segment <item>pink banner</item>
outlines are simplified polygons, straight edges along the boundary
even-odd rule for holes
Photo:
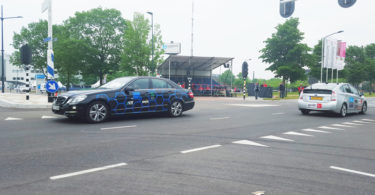
[[[340,51],[339,56],[345,58],[346,56],[346,42],[341,42],[340,45]]]

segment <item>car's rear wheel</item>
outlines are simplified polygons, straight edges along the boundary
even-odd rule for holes
[[[90,104],[89,105],[87,110],[86,117],[87,121],[91,123],[98,123],[102,122],[106,120],[109,114],[108,111],[108,107],[104,102],[100,101],[95,101]]]
[[[183,106],[181,101],[176,100],[174,101],[170,104],[169,113],[169,115],[172,117],[178,117],[182,115],[183,110]]]
[[[341,117],[345,117],[347,114],[347,105],[345,104],[343,104],[340,111],[340,115]]]
[[[302,109],[300,110],[303,115],[305,115],[309,114],[310,110]]]
[[[360,113],[363,114],[365,114],[367,111],[367,104],[368,103],[364,102]]]

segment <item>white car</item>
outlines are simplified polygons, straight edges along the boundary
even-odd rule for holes
[[[359,92],[356,88],[349,84],[345,83],[317,83],[305,88],[301,93],[298,102],[298,107],[302,114],[309,114],[310,111],[317,111],[332,112],[337,113],[344,118],[348,113],[360,113],[365,114],[367,110],[367,102],[363,94]]]

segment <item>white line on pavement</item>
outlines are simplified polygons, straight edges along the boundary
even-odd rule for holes
[[[213,145],[209,146],[203,147],[187,150],[182,151],[179,153],[185,154],[187,153],[199,151],[209,149],[216,148],[221,146],[223,145]]]
[[[24,120],[22,118],[18,118],[8,117],[4,120]]]
[[[294,140],[284,138],[276,136],[271,135],[267,136],[263,136],[259,138],[268,139],[274,140],[285,141],[294,142]]]
[[[252,141],[246,140],[238,140],[240,141],[235,141],[231,143],[238,144],[249,145],[256,146],[265,147],[269,147],[269,146],[257,143]]]
[[[120,163],[116,164],[100,167],[86,170],[75,172],[70,173],[61,175],[54,176],[50,177],[51,180],[55,180],[70,177],[85,174],[95,172],[104,170],[118,167],[128,165],[125,163]]]
[[[330,166],[331,169],[334,169],[342,171],[347,172],[358,174],[371,177],[375,177],[375,174],[368,173],[354,170],[343,168],[334,166]]]
[[[353,123],[349,122],[345,122],[341,124],[352,125],[362,125],[364,124]]]
[[[303,136],[313,137],[313,135],[306,134],[302,133],[300,133],[293,131],[288,131],[290,132],[286,132],[282,134],[288,135]]]
[[[369,119],[362,119],[360,120],[368,121],[375,122],[375,120]]]
[[[53,116],[44,116],[44,115],[40,118],[43,119],[54,119],[59,117]]]
[[[269,107],[274,106],[278,106],[280,105],[265,104],[227,104],[230,105],[235,106],[250,107]]]
[[[344,129],[333,127],[324,126],[321,126],[317,128],[323,129],[336,130],[344,130]]]
[[[324,133],[331,133],[331,132],[319,130],[311,129],[302,129],[302,131],[311,132]]]
[[[354,126],[345,125],[339,124],[333,124],[330,126],[343,127],[350,127],[350,128]]]
[[[219,117],[215,118],[210,118],[210,120],[218,120],[229,119],[232,117]]]
[[[108,130],[117,129],[132,128],[136,127],[136,125],[132,125],[128,126],[123,126],[113,127],[101,128],[101,130]]]
[[[365,121],[353,120],[355,121],[351,121],[357,123],[370,124],[375,124],[373,122]]]
[[[282,115],[286,113],[281,112],[279,113],[273,113],[270,115]]]

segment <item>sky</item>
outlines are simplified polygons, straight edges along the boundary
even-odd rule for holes
[[[248,60],[250,78],[255,71],[255,78],[263,78],[268,79],[273,77],[273,73],[265,70],[269,65],[262,62],[259,51],[265,46],[264,41],[276,32],[275,27],[286,20],[279,15],[279,0],[194,0],[194,37],[193,56],[230,57],[235,58],[233,68],[235,74],[241,71],[241,65],[244,60]],[[356,4],[349,8],[341,8],[336,0],[297,0],[293,17],[299,18],[300,22],[299,29],[305,33],[303,42],[312,47],[324,36],[341,30],[345,32],[332,36],[336,39],[346,41],[348,45],[366,45],[375,42],[375,0],[357,0]],[[149,11],[154,12],[154,23],[160,25],[163,39],[166,43],[172,41],[181,43],[182,49],[181,55],[190,55],[191,41],[192,0],[73,0],[53,0],[53,24],[60,24],[65,20],[73,16],[75,12],[85,11],[98,7],[119,9],[125,19],[132,19],[134,12],[145,13]],[[23,16],[23,19],[14,19],[4,20],[4,49],[6,54],[10,54],[15,50],[11,45],[14,32],[19,33],[21,28],[32,22],[36,22],[42,19],[47,19],[47,12],[41,14],[41,6],[44,0],[0,0],[0,4],[4,6],[4,17]],[[225,68],[218,68],[214,73],[222,73]]]

